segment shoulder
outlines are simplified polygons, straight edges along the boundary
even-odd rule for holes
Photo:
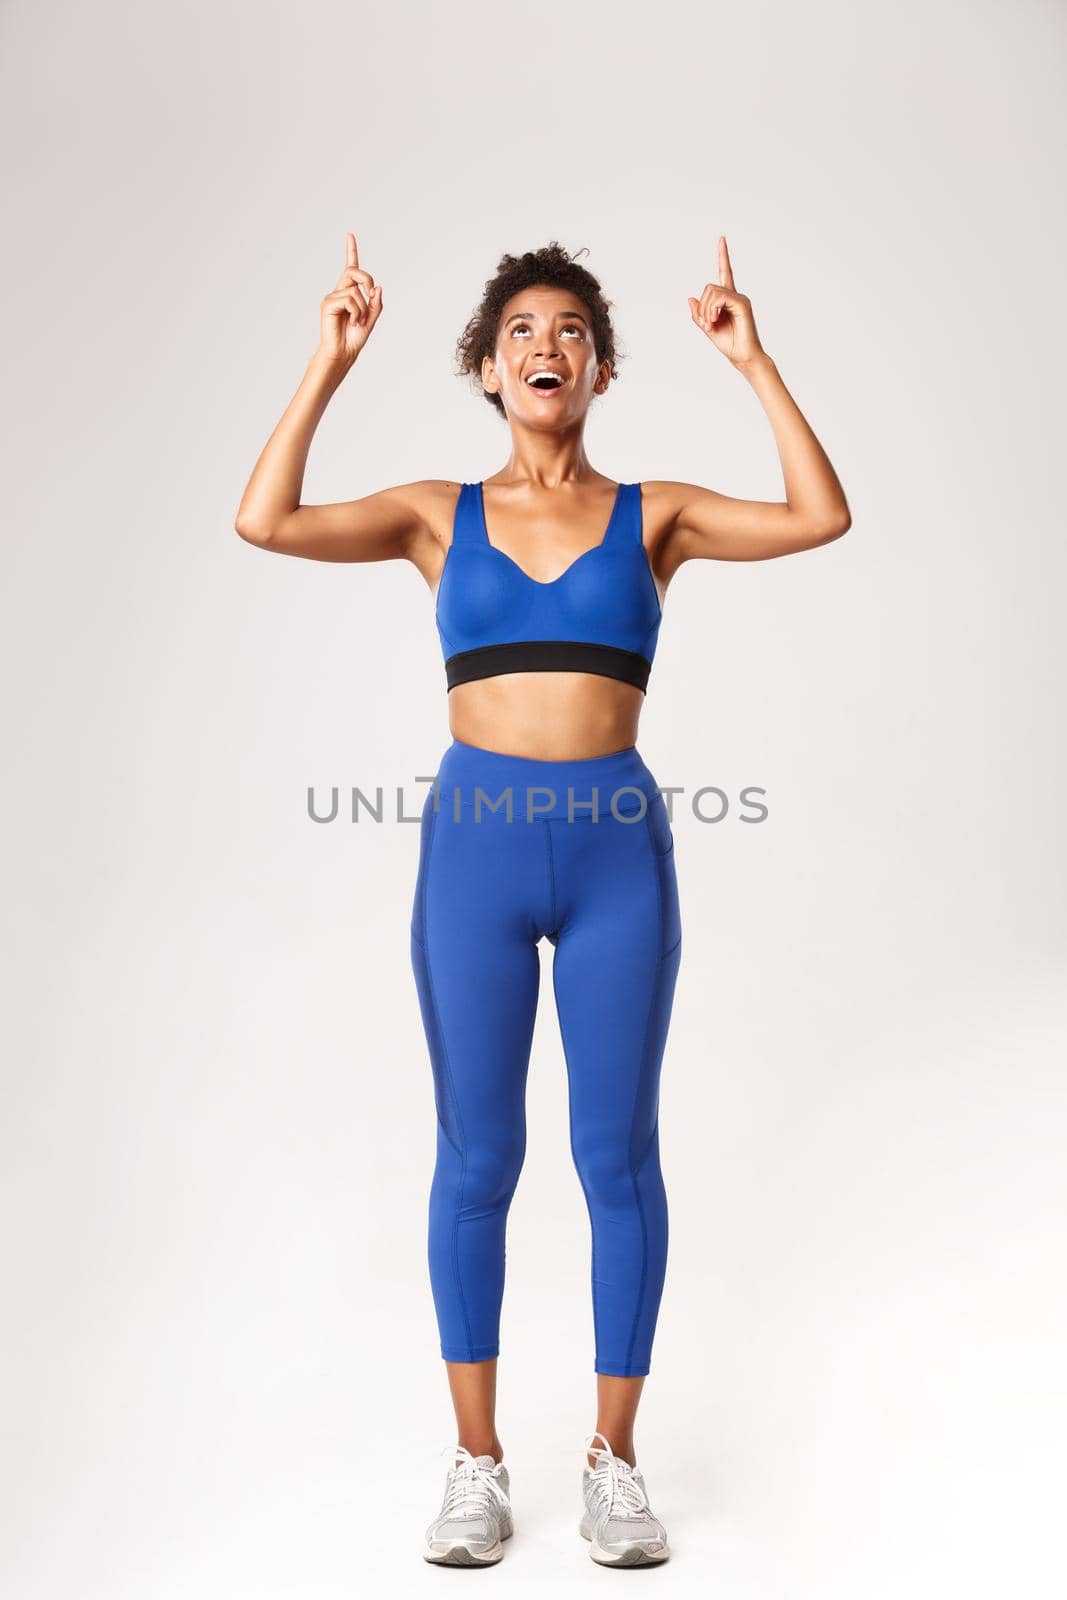
[[[407,558],[418,568],[432,588],[438,581],[445,556],[451,543],[457,506],[464,484],[461,480],[428,479],[405,485],[395,492],[404,494],[414,513],[412,533],[407,545]]]
[[[453,517],[463,484],[458,480],[425,479],[388,487],[368,497],[365,503],[389,510],[403,522],[407,531],[406,554],[414,560],[420,548],[435,544],[447,547],[450,540]]]
[[[645,545],[651,553],[663,545],[678,522],[680,515],[691,498],[694,491],[693,486],[676,481],[658,480],[644,480],[639,483]]]
[[[439,520],[442,513],[454,509],[463,486],[461,480],[426,479],[398,487],[395,493],[404,495],[423,520],[430,524]]]

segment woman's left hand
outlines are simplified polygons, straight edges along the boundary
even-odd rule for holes
[[[764,353],[756,330],[750,300],[735,289],[725,237],[720,235],[718,243],[719,271],[721,283],[708,283],[699,299],[690,297],[688,302],[693,320],[722,353],[735,365],[741,365]]]

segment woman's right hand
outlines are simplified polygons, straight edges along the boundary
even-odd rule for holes
[[[382,309],[382,287],[375,284],[372,275],[359,267],[355,235],[350,232],[346,236],[346,264],[338,280],[335,290],[327,294],[321,302],[319,358],[350,367],[368,340]],[[369,303],[361,291],[361,287],[369,291]]]

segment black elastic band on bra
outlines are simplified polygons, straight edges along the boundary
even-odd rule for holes
[[[445,663],[448,690],[462,683],[508,673],[538,671],[574,671],[606,676],[630,683],[646,692],[652,662],[638,653],[609,645],[565,640],[535,640],[485,646],[452,654]]]

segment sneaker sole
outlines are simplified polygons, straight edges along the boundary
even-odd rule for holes
[[[445,1550],[433,1550],[425,1547],[422,1553],[424,1560],[436,1564],[445,1564],[461,1566],[476,1566],[494,1564],[503,1558],[503,1541],[512,1536],[513,1526],[509,1526],[502,1530],[500,1540],[493,1546],[484,1551],[475,1551],[461,1540],[455,1541]]]
[[[579,1534],[590,1543],[590,1557],[599,1564],[616,1567],[625,1567],[657,1564],[669,1558],[671,1553],[668,1545],[655,1552],[649,1552],[637,1543],[625,1547],[619,1552],[614,1554],[604,1550],[587,1530],[583,1519],[579,1526]]]
[[[475,1553],[464,1543],[457,1543],[445,1551],[439,1552],[423,1551],[423,1559],[434,1564],[465,1566],[477,1566],[495,1564],[502,1559],[503,1549],[501,1544],[484,1553]]]

